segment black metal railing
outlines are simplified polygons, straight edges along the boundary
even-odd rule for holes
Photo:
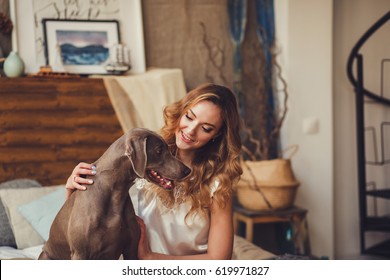
[[[390,240],[385,241],[366,249],[366,233],[370,231],[390,231],[390,216],[382,217],[377,214],[376,198],[385,199],[390,199],[390,188],[384,188],[380,189],[376,187],[376,182],[366,182],[366,164],[377,165],[384,165],[390,163],[390,159],[386,159],[385,150],[386,145],[385,134],[385,129],[390,123],[384,120],[380,125],[381,129],[380,133],[381,157],[378,154],[376,130],[373,126],[365,127],[365,101],[369,100],[385,106],[390,106],[390,99],[384,96],[385,77],[384,73],[385,65],[390,59],[386,58],[382,59],[381,64],[380,93],[378,94],[365,88],[364,83],[364,77],[363,56],[360,52],[361,48],[374,33],[390,20],[390,10],[369,28],[358,41],[352,49],[347,62],[347,76],[354,88],[355,95],[356,119],[357,157],[359,200],[360,230],[360,246],[362,254],[377,254],[390,256]],[[365,138],[366,132],[372,132],[374,157],[374,160],[366,160],[366,147]],[[367,208],[367,197],[373,197],[375,206],[374,215],[368,215]]]

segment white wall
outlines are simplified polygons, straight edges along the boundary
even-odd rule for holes
[[[288,85],[289,97],[289,109],[282,133],[282,146],[286,147],[293,144],[299,144],[299,151],[292,159],[293,167],[296,175],[301,184],[298,192],[296,204],[308,209],[308,222],[313,255],[320,256],[334,257],[333,179],[333,159],[332,66],[332,26],[333,0],[316,1],[306,0],[275,0],[277,38],[282,54],[280,59]],[[318,132],[314,134],[304,134],[302,127],[304,122],[310,120],[318,121]]]

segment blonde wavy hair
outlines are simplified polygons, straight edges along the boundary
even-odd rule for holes
[[[161,135],[167,143],[172,154],[176,154],[177,150],[175,134],[179,126],[180,119],[186,114],[188,110],[201,101],[209,101],[220,107],[222,116],[223,123],[216,137],[205,145],[197,150],[195,157],[192,163],[192,171],[189,179],[175,183],[181,185],[184,191],[184,196],[190,200],[192,206],[186,217],[192,214],[199,213],[207,215],[211,202],[211,188],[217,178],[219,181],[219,186],[213,197],[213,203],[217,203],[219,207],[225,208],[227,203],[231,203],[233,186],[238,180],[242,172],[239,160],[241,145],[241,141],[239,133],[241,125],[237,107],[237,102],[233,93],[226,87],[214,84],[208,83],[199,86],[188,93],[180,100],[164,108],[164,116],[165,124],[161,130]],[[173,206],[175,202],[172,192],[167,192],[159,188],[153,188],[159,195],[165,205]]]

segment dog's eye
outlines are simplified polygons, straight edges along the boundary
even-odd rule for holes
[[[161,147],[156,147],[155,151],[157,155],[161,154],[162,150]]]

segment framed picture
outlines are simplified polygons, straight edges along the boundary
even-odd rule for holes
[[[115,20],[72,20],[42,19],[44,35],[44,42],[46,65],[50,65],[54,71],[58,71],[79,74],[107,74],[105,67],[110,61],[110,50],[116,45],[120,43],[119,23]]]
[[[10,16],[14,24],[12,41],[13,49],[18,51],[25,64],[25,72],[34,74],[38,72],[41,66],[45,66],[44,39],[42,19],[85,20],[118,20],[119,22],[121,43],[128,48],[130,57],[131,68],[130,73],[142,73],[146,71],[146,67],[142,15],[142,4],[141,0],[116,0],[94,1],[32,0],[10,0]]]

